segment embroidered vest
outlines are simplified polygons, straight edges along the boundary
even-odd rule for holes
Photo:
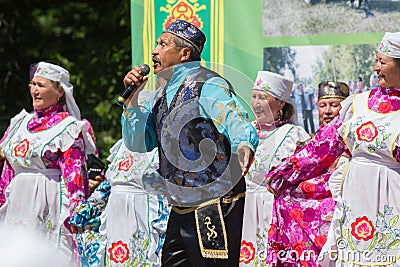
[[[160,159],[160,174],[166,179],[173,183],[181,186],[194,187],[205,185],[211,183],[223,174],[229,163],[231,155],[231,151],[229,142],[225,136],[219,133],[212,121],[201,116],[198,103],[204,82],[213,77],[220,77],[217,73],[202,67],[200,67],[189,74],[179,88],[173,99],[169,108],[167,107],[166,87],[160,89],[159,94],[155,97],[153,109],[155,127]],[[232,87],[228,81],[230,93],[234,93]]]

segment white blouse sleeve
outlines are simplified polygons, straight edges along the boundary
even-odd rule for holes
[[[64,128],[64,129],[59,135],[49,142],[48,146],[51,152],[55,152],[58,150],[65,151],[73,145],[75,141],[78,137],[81,132],[85,143],[85,150],[86,154],[90,154],[96,152],[96,147],[94,141],[91,137],[87,132],[86,127],[86,122],[77,120],[71,116],[65,119],[71,118],[72,122]]]
[[[352,105],[355,97],[355,95],[351,95],[348,97],[340,103],[342,107],[339,113],[340,120],[342,121],[342,125],[338,128],[339,135],[343,137],[344,131],[344,123],[352,117],[353,113]]]

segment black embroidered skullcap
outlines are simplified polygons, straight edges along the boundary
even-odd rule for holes
[[[318,99],[335,98],[339,98],[344,99],[348,97],[349,95],[349,88],[347,84],[342,82],[338,82],[327,81],[323,82],[322,82],[318,85],[319,89],[318,95]]]
[[[165,32],[171,33],[187,41],[193,45],[200,54],[202,50],[206,41],[206,37],[204,33],[202,31],[192,24],[184,20],[176,20],[168,26],[168,27],[165,31]]]

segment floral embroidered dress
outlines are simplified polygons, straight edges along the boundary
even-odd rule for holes
[[[253,162],[246,176],[246,194],[240,258],[240,266],[266,266],[266,261],[268,244],[267,235],[270,226],[272,214],[273,196],[262,184],[266,171],[270,170],[272,166],[278,165],[283,159],[289,156],[295,151],[298,144],[308,141],[310,137],[306,131],[301,127],[287,123],[273,129],[261,129],[254,121],[253,124],[256,127],[259,139],[259,145],[256,151]]]
[[[169,213],[168,203],[163,190],[164,180],[157,174],[158,164],[158,149],[144,153],[132,152],[127,149],[121,138],[111,149],[111,154],[108,159],[110,163],[106,172],[106,177],[109,184],[110,193],[107,201],[101,200],[102,195],[96,196],[98,189],[89,199],[77,209],[77,213],[73,218],[72,223],[85,229],[81,242],[82,266],[111,266],[115,267],[130,266],[145,266],[152,267],[161,266],[161,249],[163,244]],[[100,228],[92,227],[99,218],[101,222]]]
[[[84,166],[86,155],[95,151],[93,139],[86,134],[86,122],[77,120],[62,109],[62,105],[55,105],[45,110],[37,110],[30,114],[24,110],[12,119],[5,135],[0,143],[7,160],[3,170],[0,182],[0,224],[9,227],[22,226],[40,230],[39,233],[51,241],[58,250],[73,261],[77,258],[74,252],[76,245],[68,223],[69,216],[74,213],[74,208],[84,200],[88,193],[88,183]]]
[[[373,91],[355,95],[353,99],[347,99],[343,105],[341,116],[344,126],[338,129],[342,134],[347,147],[351,150],[352,158],[348,164],[333,174],[331,185],[333,194],[337,194],[337,203],[327,242],[321,254],[321,266],[400,266],[400,225],[399,221],[400,211],[400,200],[399,196],[400,186],[400,158],[399,151],[400,115],[399,110],[400,104],[399,89],[385,89],[379,88]]]
[[[341,103],[342,109],[338,117],[318,132],[312,141],[265,176],[270,179],[269,186],[283,197],[290,192],[293,196],[288,209],[275,209],[280,218],[270,232],[269,239],[272,243],[268,261],[278,266],[381,266],[391,263],[377,260],[378,256],[399,255],[397,218],[400,212],[400,206],[394,195],[400,188],[399,169],[400,154],[398,149],[399,139],[398,114],[400,89],[377,88],[371,91],[349,97]],[[351,151],[352,157],[349,163],[342,164],[331,173],[329,168],[347,148]],[[332,199],[326,197],[326,188],[317,188],[319,183],[325,184],[328,177],[329,188],[337,203],[329,230],[328,229],[333,204]],[[354,255],[363,254],[372,255],[369,262],[349,259]],[[296,203],[296,198],[304,200]],[[293,208],[296,204],[300,204],[299,208]],[[308,198],[314,199],[309,204]],[[346,259],[342,256],[351,254]],[[320,176],[319,180],[313,179]]]

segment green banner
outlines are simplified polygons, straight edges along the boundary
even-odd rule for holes
[[[235,80],[240,72],[240,80],[234,88],[251,114],[251,92],[252,84],[260,70],[268,70],[278,72],[293,72],[288,77],[296,83],[300,79],[304,80],[307,84],[314,85],[321,79],[355,79],[358,73],[346,70],[346,65],[341,65],[342,70],[335,66],[332,75],[318,74],[322,71],[295,71],[296,59],[291,58],[292,69],[284,70],[285,66],[279,66],[275,70],[264,57],[275,47],[297,52],[297,58],[306,58],[298,64],[308,64],[307,69],[314,68],[321,68],[323,64],[328,65],[335,64],[327,61],[318,62],[318,57],[327,51],[354,50],[360,49],[354,45],[378,43],[385,31],[396,31],[396,23],[387,23],[393,20],[393,16],[400,16],[398,11],[393,15],[390,10],[395,10],[400,5],[400,1],[393,1],[384,0],[377,2],[373,2],[371,9],[376,15],[365,18],[363,7],[357,9],[349,8],[345,1],[311,1],[315,4],[308,4],[302,0],[288,0],[284,3],[280,0],[252,0],[248,1],[238,0],[131,0],[132,50],[132,65],[151,63],[151,52],[155,45],[155,40],[170,23],[177,19],[184,19],[198,26],[208,36],[202,55],[202,61],[216,63],[216,65],[207,66],[217,71],[230,80]],[[299,73],[311,73],[306,77],[295,77]],[[340,46],[349,45],[329,50],[326,46]],[[362,70],[365,77],[370,70]],[[302,55],[302,50],[312,54]],[[282,56],[271,53],[271,57]],[[355,68],[361,67],[357,62]]]
[[[255,0],[250,7],[245,1],[201,0],[193,0],[189,1],[175,0],[161,1],[131,0],[132,50],[132,64],[137,65],[151,62],[151,52],[155,45],[155,40],[170,23],[178,19],[185,19],[198,27],[206,34],[207,40],[202,55],[202,60],[211,66],[207,65],[232,82],[239,97],[247,110],[251,113],[251,92],[252,84],[258,70],[261,70],[263,65],[262,61],[263,51],[261,46],[262,42],[261,15],[261,0]],[[253,28],[248,25],[255,25]]]

